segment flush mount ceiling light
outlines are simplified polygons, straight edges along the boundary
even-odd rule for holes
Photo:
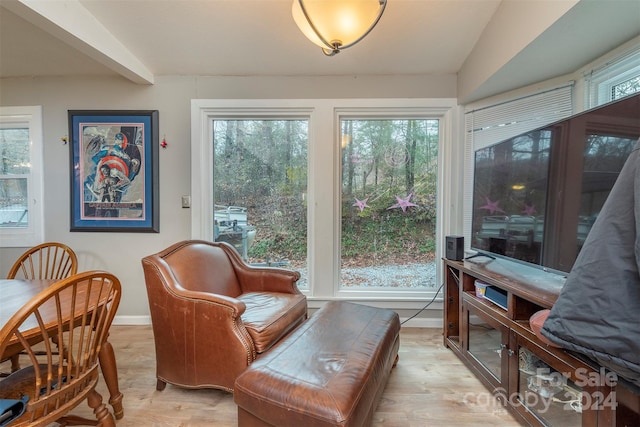
[[[321,47],[325,55],[332,56],[349,47],[353,46],[371,32],[380,19],[386,6],[387,0],[294,0],[292,6],[292,15],[298,27],[309,40]]]

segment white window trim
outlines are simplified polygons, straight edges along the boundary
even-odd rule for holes
[[[0,247],[30,247],[42,243],[44,239],[44,203],[43,190],[44,186],[43,155],[43,137],[42,106],[21,106],[19,107],[0,107],[0,127],[13,123],[27,124],[29,128],[30,144],[31,144],[30,155],[31,166],[28,181],[28,195],[29,225],[25,228],[0,228]]]
[[[442,183],[450,183],[449,174],[455,173],[455,169],[446,166],[453,161],[450,157],[455,133],[452,128],[455,121],[454,114],[456,99],[343,99],[279,100],[245,99],[241,100],[192,100],[191,111],[191,148],[192,238],[214,240],[209,225],[213,223],[212,178],[211,127],[212,120],[249,117],[258,118],[278,118],[284,116],[309,120],[308,219],[308,272],[309,288],[306,292],[311,308],[331,299],[344,299],[362,301],[381,306],[398,309],[414,309],[422,307],[434,296],[436,290],[395,292],[387,290],[345,290],[339,288],[340,278],[340,162],[339,123],[341,118],[366,117],[392,118],[397,117],[438,118],[441,124],[438,177],[439,181],[438,202],[438,218],[444,218],[443,207],[449,205],[452,191],[449,187],[443,188]],[[436,225],[439,243],[452,226],[448,221],[438,221]],[[439,244],[436,253],[436,262],[438,267],[437,284],[442,281]],[[442,308],[436,303],[433,308]]]

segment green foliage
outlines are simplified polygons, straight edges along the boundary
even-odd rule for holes
[[[360,259],[364,262],[384,262],[432,255],[435,248],[436,193],[438,130],[438,120],[373,120],[344,120],[341,125],[345,143],[342,152],[342,259]],[[306,201],[308,170],[306,120],[226,120],[214,122],[214,198],[216,204],[247,207],[249,222],[258,229],[255,241],[248,253],[252,260],[288,260],[302,262],[306,261],[307,228]],[[409,207],[405,213],[400,209],[389,209],[396,201],[396,197],[409,197],[418,207]],[[355,198],[367,201],[368,207],[361,211],[353,205]]]
[[[435,250],[435,240],[433,235],[434,227],[432,223],[421,221],[418,216],[408,212],[404,213],[399,209],[392,211],[375,211],[371,209],[367,217],[359,217],[349,220],[343,219],[342,230],[342,255],[347,258],[367,256],[373,256],[379,259],[384,258],[391,259],[410,254],[417,256],[429,254]],[[367,208],[363,214],[369,210]]]
[[[0,130],[0,175],[13,174],[28,174],[30,161],[30,144],[29,129],[25,128],[17,128],[7,127]]]
[[[261,235],[247,253],[250,259],[255,259],[276,261],[285,260],[294,260],[302,262],[306,260],[306,230],[303,232],[299,230],[291,230],[293,232],[273,234],[264,229],[260,229]]]

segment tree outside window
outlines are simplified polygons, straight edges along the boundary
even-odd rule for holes
[[[0,152],[2,161],[0,165],[0,228],[24,228],[28,226],[28,178],[31,168],[29,128],[9,127],[0,129]]]
[[[306,120],[218,120],[214,120],[214,151],[213,190],[214,210],[214,240],[231,243],[249,263],[254,265],[284,267],[300,270],[304,275],[298,286],[302,288],[307,286],[305,273],[307,253],[307,161],[308,127]]]
[[[341,288],[383,287],[396,288],[415,288],[436,287],[434,269],[437,184],[438,144],[439,120],[414,119],[366,120],[341,120],[342,170]]]

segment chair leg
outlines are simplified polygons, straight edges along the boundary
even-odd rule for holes
[[[9,360],[11,365],[9,371],[0,371],[0,378],[4,378],[7,377],[13,373],[20,369],[19,360],[19,355],[14,355],[2,361],[3,362]]]
[[[94,388],[88,395],[88,404],[93,410],[96,417],[98,421],[98,425],[104,427],[114,427],[116,426],[114,417],[109,411],[106,406],[102,401],[102,397]]]
[[[157,379],[157,381],[156,390],[161,391],[163,391],[166,387],[166,382],[163,381],[159,379]]]
[[[10,361],[11,359],[11,373],[18,371],[20,369],[19,354],[14,354],[16,355],[11,356]]]
[[[74,415],[67,415],[61,418],[56,421],[60,427],[73,426],[82,426],[91,425],[105,427],[116,427],[115,419],[103,402],[102,396],[94,389],[87,396],[87,402],[89,407],[93,409],[96,419],[94,420]]]
[[[81,426],[92,425],[104,427],[116,427],[115,420],[103,402],[102,396],[94,389],[88,394],[87,399],[88,406],[93,409],[93,411],[96,417],[96,420],[92,420],[74,415],[67,415],[61,418],[56,421],[60,427],[73,426]]]

